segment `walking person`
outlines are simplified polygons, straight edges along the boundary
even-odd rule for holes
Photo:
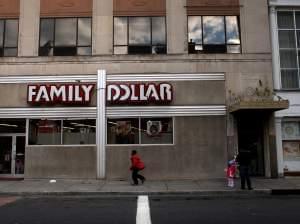
[[[251,190],[253,189],[251,183],[250,176],[250,164],[252,159],[252,155],[250,151],[243,149],[242,148],[237,156],[236,161],[238,162],[239,166],[240,175],[241,181],[241,189],[245,190],[245,181],[247,184],[247,186],[249,190]]]
[[[236,163],[235,159],[233,159],[229,161],[227,167],[226,172],[227,182],[227,186],[233,188],[234,186],[234,180],[236,173]]]
[[[142,184],[143,184],[146,179],[146,178],[138,173],[140,171],[144,169],[145,167],[144,163],[143,162],[138,155],[136,150],[132,150],[131,155],[131,165],[130,170],[132,171],[132,175],[133,185],[138,185],[138,179],[140,179]]]

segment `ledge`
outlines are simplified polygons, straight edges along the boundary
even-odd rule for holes
[[[229,106],[229,111],[230,113],[234,113],[242,111],[252,110],[267,111],[272,111],[270,112],[281,110],[290,108],[289,107],[289,101],[287,100],[281,100],[277,101],[271,100],[262,100],[260,101],[241,101]]]

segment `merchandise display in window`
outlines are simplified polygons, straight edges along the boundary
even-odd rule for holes
[[[173,119],[171,118],[141,118],[141,129],[143,130],[147,130],[141,133],[141,144],[173,144]]]
[[[117,144],[115,145],[124,144],[173,144],[173,118],[125,118],[123,119],[108,119],[107,124],[107,144]]]
[[[107,129],[107,144],[138,144],[139,142],[139,120],[134,118],[132,119],[110,119],[108,120]]]

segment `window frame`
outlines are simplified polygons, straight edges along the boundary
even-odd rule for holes
[[[279,74],[280,86],[280,90],[287,91],[299,91],[300,89],[300,44],[298,44],[297,37],[297,31],[299,31],[300,33],[300,27],[298,28],[297,29],[296,18],[296,12],[300,13],[300,9],[278,9],[280,10],[276,10],[276,29],[278,40],[278,46],[279,66]],[[280,41],[279,43],[280,38],[279,35],[280,31],[293,31],[294,33],[295,40],[294,41],[295,47],[294,49],[296,52],[296,60],[297,68],[282,68],[281,65],[281,58],[280,54],[281,50],[293,50],[292,48],[281,48],[280,45]],[[282,70],[287,71],[297,70],[298,87],[296,88],[283,87],[282,76]],[[278,23],[278,14],[281,12],[292,12],[293,16],[293,23],[294,27],[292,28],[279,28]],[[300,40],[300,35],[299,38]]]
[[[123,119],[125,120],[130,118],[131,119],[138,119],[139,125],[139,132],[138,130],[139,136],[139,142],[136,144],[108,144],[108,131],[106,127],[106,135],[105,144],[106,146],[121,147],[126,147],[131,146],[129,147],[136,146],[143,146],[141,147],[148,146],[174,146],[175,144],[175,133],[176,129],[175,124],[175,117],[173,116],[164,116],[152,117],[148,116],[144,117],[140,116],[130,117],[125,117],[122,116],[118,117],[111,117],[113,118],[107,117],[106,120],[106,125],[108,128],[108,123],[109,119]],[[156,144],[143,144],[141,143],[142,139],[141,128],[141,119],[143,119],[144,118],[149,118],[153,119],[158,118],[156,119],[164,118],[168,118],[172,119],[172,128],[173,126],[172,135],[172,143]]]
[[[286,119],[283,119],[281,123],[281,129],[282,135],[281,133],[282,142],[283,156],[283,160],[285,163],[294,162],[298,162],[300,161],[300,157],[299,156],[291,155],[286,155],[285,151],[284,150],[284,146],[288,144],[296,144],[300,145],[300,118],[290,118]],[[285,129],[287,125],[288,127],[288,123],[290,123],[297,124],[298,134],[298,136],[294,136],[290,137],[285,135],[285,132],[284,127]],[[294,126],[293,124],[292,126]]]
[[[26,146],[35,147],[68,147],[73,146],[78,147],[78,146],[82,147],[89,146],[96,146],[96,140],[97,136],[95,136],[95,143],[93,144],[64,144],[63,145],[64,141],[63,137],[64,133],[63,129],[64,125],[63,124],[64,120],[72,121],[85,120],[95,120],[95,125],[97,125],[97,123],[96,118],[32,118],[28,119],[28,124],[26,128]],[[60,121],[60,144],[30,144],[30,121],[32,120],[51,120]],[[95,132],[96,134],[96,129]]]
[[[41,17],[40,20],[39,35],[39,39],[38,43],[39,45],[38,56],[41,57],[47,57],[66,56],[91,56],[92,54],[92,41],[93,37],[92,33],[93,19],[92,17],[85,16],[81,16],[79,17]],[[56,21],[61,19],[76,19],[76,45],[55,46],[56,38],[55,40],[56,34]],[[53,20],[54,25],[53,26],[53,31],[52,36],[53,42],[51,46],[49,47],[52,52],[52,54],[44,55],[41,54],[41,49],[43,48],[41,45],[41,36],[42,30],[41,28],[42,20],[48,20]],[[79,24],[78,26],[79,19],[90,19],[90,34],[91,32],[90,39],[90,45],[79,45],[78,41],[79,39],[79,34],[78,30]],[[72,55],[54,55],[55,48],[67,48],[69,47],[74,47],[76,50],[76,54]],[[78,54],[78,49],[81,48],[89,48],[91,49],[90,54],[84,55]]]
[[[0,58],[3,57],[18,57],[19,40],[19,18],[0,18],[0,21],[3,21],[3,34],[2,39],[3,37],[2,44],[2,49],[3,51],[2,54],[0,50]],[[8,20],[13,20],[17,21],[17,32],[16,30],[17,34],[16,47],[7,47],[5,46],[6,28],[6,24]],[[16,55],[10,56],[5,56],[4,51],[5,53],[5,49],[15,49],[16,51]]]
[[[166,16],[113,16],[113,54],[116,55],[162,55],[166,55],[167,53],[167,21]],[[150,20],[150,45],[131,44],[129,43],[130,35],[129,28],[130,24],[129,23],[130,19],[128,18],[146,18]],[[119,45],[115,44],[115,18],[126,18],[126,27],[127,35],[126,39],[127,44],[125,45]],[[164,32],[165,44],[160,45],[156,44],[153,44],[153,18],[163,18],[164,20]],[[129,53],[129,47],[132,46],[151,47],[151,53]],[[127,47],[127,53],[116,54],[114,49],[118,47]],[[153,53],[153,47],[158,47],[156,46],[161,46],[165,49],[164,53]]]
[[[188,15],[187,18],[187,28],[188,26],[187,32],[188,52],[188,54],[242,54],[242,48],[241,33],[240,20],[240,16],[238,15]],[[225,42],[224,44],[204,44],[204,28],[203,17],[223,17],[224,35]],[[201,40],[202,44],[195,44],[195,46],[192,45],[190,41],[189,36],[190,36],[189,29],[189,17],[201,17]],[[240,43],[238,44],[230,44],[228,43],[227,34],[227,30],[226,17],[236,17],[237,21],[238,32],[238,36]],[[225,51],[223,52],[217,52],[219,51],[213,52],[205,51],[204,48],[205,45],[208,46],[224,46]],[[237,53],[232,52],[228,52],[228,46],[239,46],[239,52]],[[201,46],[203,50],[196,50],[195,47],[197,46]],[[190,46],[194,46],[193,52],[190,52]]]

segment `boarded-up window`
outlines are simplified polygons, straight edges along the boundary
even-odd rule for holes
[[[240,9],[239,0],[187,0],[187,14],[190,15],[224,15],[239,15],[240,13]]]
[[[166,14],[166,0],[114,0],[114,4],[113,6],[114,12],[114,16],[165,16]]]
[[[0,0],[0,18],[18,18],[20,13],[20,0]]]
[[[68,16],[72,17],[87,16],[92,16],[92,0],[41,0],[40,10],[41,17],[55,17],[64,16],[62,17]]]

